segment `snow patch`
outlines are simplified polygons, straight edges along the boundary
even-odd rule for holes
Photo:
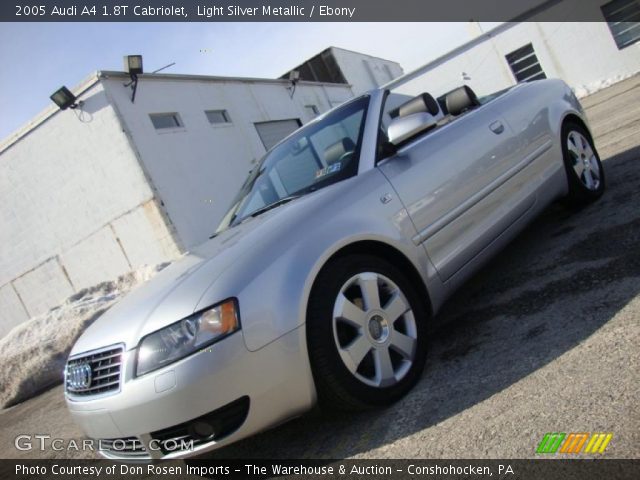
[[[629,78],[637,74],[637,72],[632,74],[617,75],[613,77],[607,79],[601,80],[585,85],[581,85],[577,86],[573,89],[575,94],[578,99],[581,99],[605,89],[613,85]]]
[[[117,280],[105,282],[84,289],[71,296],[59,306],[42,315],[33,318],[15,327],[4,337],[0,340],[0,386],[0,408],[5,408],[23,401],[63,381],[63,369],[72,346],[83,331],[126,293],[148,280],[170,263],[165,263],[154,266],[147,266],[120,276]]]

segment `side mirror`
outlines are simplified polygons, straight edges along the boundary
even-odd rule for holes
[[[421,112],[394,118],[389,125],[387,134],[389,139],[389,142],[397,147],[408,140],[418,135],[429,131],[437,126],[437,120],[435,116],[425,112]]]

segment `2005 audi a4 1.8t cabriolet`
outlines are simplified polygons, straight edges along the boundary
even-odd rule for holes
[[[65,394],[72,416],[90,438],[101,439],[102,454],[113,459],[142,459],[187,457],[228,444],[305,412],[317,402],[336,408],[357,409],[386,405],[400,398],[417,382],[425,362],[425,324],[456,288],[551,202],[563,196],[575,204],[595,201],[604,191],[604,173],[581,106],[569,87],[560,80],[543,80],[517,86],[479,100],[469,87],[458,88],[438,102],[426,92],[413,98],[380,88],[324,114],[275,146],[252,171],[214,236],[121,301],[89,327],[75,344],[66,367]]]

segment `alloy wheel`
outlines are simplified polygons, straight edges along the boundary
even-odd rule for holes
[[[380,274],[372,272],[362,272],[349,279],[342,287],[334,303],[333,316],[333,328],[334,338],[340,357],[349,372],[362,382],[370,386],[382,388],[391,386],[399,382],[407,373],[415,360],[417,344],[417,330],[414,315],[406,296],[392,280]]]
[[[601,177],[601,170],[594,151],[589,141],[579,132],[572,130],[567,137],[567,146],[571,159],[573,170],[580,181],[589,191],[596,191],[600,187]]]

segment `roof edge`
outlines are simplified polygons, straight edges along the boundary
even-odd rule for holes
[[[218,76],[207,75],[185,74],[153,73],[144,73],[137,76],[141,80],[171,80],[182,81],[187,80],[226,83],[252,83],[282,85],[290,85],[289,80],[277,78],[276,79],[252,77],[240,77]],[[129,79],[129,74],[121,71],[112,71],[104,70],[96,73],[102,78],[109,78],[111,77]],[[344,87],[350,87],[350,84],[341,84],[325,82],[306,81],[302,80],[297,85],[324,86],[328,86],[333,87],[337,86]]]

